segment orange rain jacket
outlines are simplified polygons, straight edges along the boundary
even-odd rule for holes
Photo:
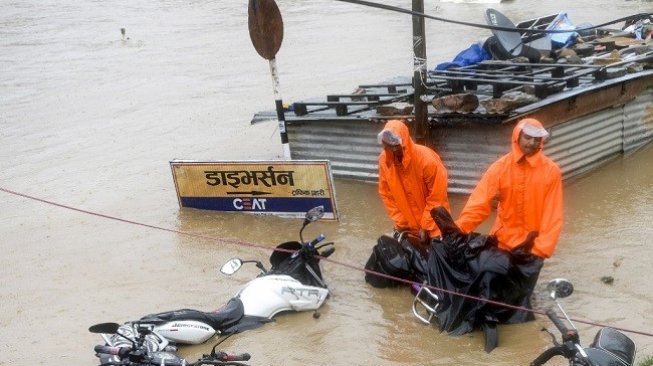
[[[561,175],[560,168],[540,151],[530,157],[525,157],[518,144],[519,133],[526,122],[537,127],[543,127],[539,121],[530,118],[520,121],[512,131],[512,151],[493,163],[485,173],[469,198],[456,223],[464,231],[471,232],[490,215],[492,199],[498,196],[498,203],[496,219],[489,233],[496,235],[500,248],[510,250],[523,242],[531,230],[540,233],[535,240],[531,253],[540,257],[547,258],[553,254],[558,241],[563,221],[563,205]]]
[[[389,120],[383,129],[389,129],[402,138],[403,159],[401,163],[395,163],[394,156],[384,150],[379,157],[379,179],[378,190],[387,212],[393,222],[396,229],[408,229],[416,234],[421,229],[428,231],[430,237],[439,236],[440,232],[430,214],[431,209],[437,206],[443,206],[450,211],[447,193],[447,171],[438,155],[431,149],[413,142],[409,134],[407,126],[400,120]]]

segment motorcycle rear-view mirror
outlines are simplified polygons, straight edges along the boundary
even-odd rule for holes
[[[318,220],[324,216],[324,206],[320,205],[322,206],[317,206],[310,209],[306,212],[304,221],[299,233],[301,243],[304,243],[302,233],[305,227],[310,223]]]
[[[313,222],[318,220],[324,216],[325,211],[324,206],[319,206],[312,208],[306,212],[305,219],[306,223]]]
[[[560,298],[565,298],[569,296],[573,293],[573,284],[569,280],[562,278],[557,278],[550,281],[547,286],[547,290],[549,293],[549,297],[553,300]]]
[[[226,275],[231,275],[238,271],[241,267],[243,263],[243,261],[239,258],[233,258],[228,261],[221,267],[220,272]]]
[[[116,323],[100,323],[89,327],[89,332],[99,334],[113,334],[117,333],[118,329],[119,329],[120,325]]]

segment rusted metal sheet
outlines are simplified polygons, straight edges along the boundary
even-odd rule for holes
[[[381,148],[377,141],[376,135],[382,130],[384,124],[365,120],[340,120],[336,121],[315,121],[293,122],[289,123],[289,139],[291,143],[291,153],[293,159],[314,159],[318,156],[331,161],[331,168],[334,176],[341,178],[348,178],[374,182],[378,180],[378,158]]]
[[[482,125],[471,124],[467,125],[436,125],[431,127],[430,134],[432,147],[440,156],[448,171],[449,192],[454,193],[469,193],[477,183],[482,174],[493,161],[510,150],[510,138],[513,125],[504,124]]]
[[[545,153],[560,166],[564,180],[587,171],[599,165],[621,153],[622,149],[623,123],[623,108],[609,108],[581,118],[577,118],[555,126],[551,130],[551,135],[545,147]]]
[[[630,103],[624,106],[624,125],[623,152],[629,152],[642,146],[653,139],[653,89],[650,89],[643,93]]]

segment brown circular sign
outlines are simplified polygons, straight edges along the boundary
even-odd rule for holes
[[[259,55],[268,60],[273,60],[281,45],[283,37],[283,21],[278,7],[274,0],[249,0],[248,11],[248,22],[250,38],[254,47]]]

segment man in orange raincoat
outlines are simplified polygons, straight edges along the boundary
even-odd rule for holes
[[[559,167],[542,153],[543,140],[548,137],[548,133],[537,119],[527,118],[520,121],[512,131],[512,151],[494,162],[485,173],[469,198],[456,223],[464,232],[471,232],[490,215],[493,200],[498,199],[496,219],[490,231],[498,239],[498,248],[528,256],[533,255],[540,259],[548,258],[554,253],[559,237],[563,221],[563,203],[561,173]]]
[[[379,178],[378,191],[388,214],[396,231],[407,231],[420,238],[423,245],[427,244],[430,237],[440,236],[440,232],[430,214],[431,209],[440,205],[450,210],[447,193],[447,171],[436,152],[426,147],[414,143],[410,136],[406,124],[400,120],[389,120],[378,136],[378,141],[385,147],[379,157]]]

